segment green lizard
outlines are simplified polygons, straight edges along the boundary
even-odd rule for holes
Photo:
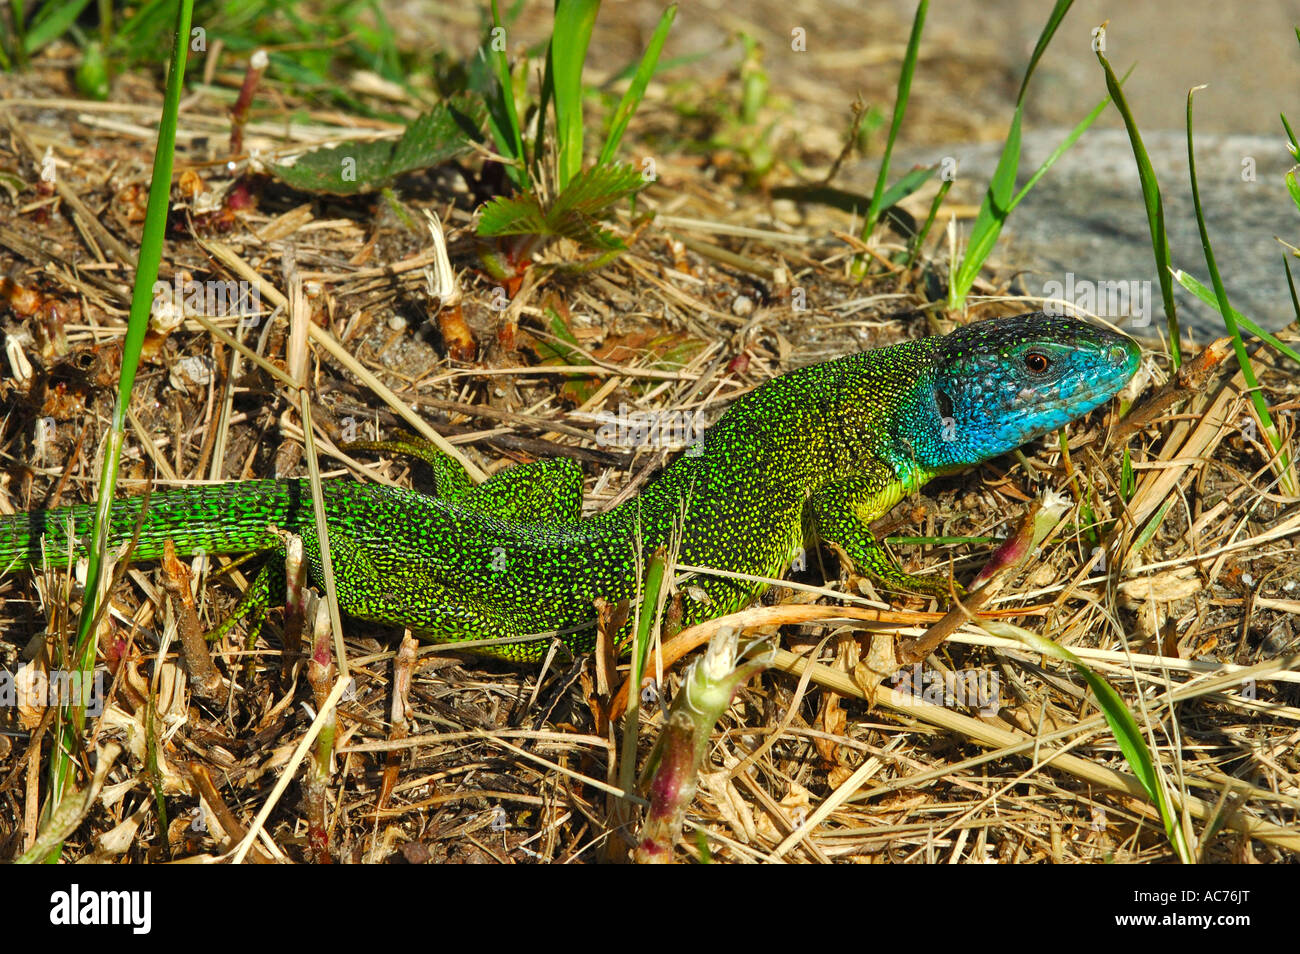
[[[339,608],[353,617],[408,627],[434,641],[479,640],[542,634],[538,641],[502,643],[493,654],[519,659],[538,658],[555,632],[576,649],[592,645],[595,626],[594,600],[636,599],[637,557],[667,543],[680,530],[679,563],[777,579],[804,548],[820,540],[835,546],[857,568],[892,588],[947,597],[948,581],[907,575],[892,562],[868,529],[869,523],[930,480],[1011,450],[1101,405],[1132,377],[1141,355],[1132,339],[1080,321],[1035,314],[970,324],[947,336],[916,339],[792,371],[741,397],[642,493],[608,512],[582,518],[582,470],[571,460],[553,458],[511,468],[476,486],[451,459],[393,442],[374,446],[419,453],[436,467],[437,495],[341,479],[324,482],[324,506]],[[272,552],[240,608],[260,615],[283,588],[284,531],[301,535],[315,585],[322,579],[309,482],[294,479],[239,482],[165,491],[151,496],[133,557],[156,559],[169,538],[179,554]],[[0,517],[0,572],[65,564],[91,529],[92,505]],[[757,598],[767,584],[703,573],[682,593],[684,626],[737,610]],[[142,502],[136,497],[112,505],[110,547],[120,547],[133,535]]]

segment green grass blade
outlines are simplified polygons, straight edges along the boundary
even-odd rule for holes
[[[1030,80],[1042,56],[1045,52],[1059,26],[1071,7],[1073,0],[1057,0],[1047,22],[1041,31],[1017,96],[1017,106],[1022,104]]]
[[[527,191],[514,196],[497,196],[481,207],[477,234],[484,237],[491,237],[507,235],[531,235],[546,236],[552,234],[545,212],[542,208],[535,192]]]
[[[616,109],[603,147],[597,161],[597,166],[611,162],[616,153],[632,117],[641,103],[650,80],[655,72],[661,52],[677,12],[677,4],[673,4],[664,11],[637,68],[630,85]]]
[[[652,628],[657,621],[657,616],[661,605],[660,592],[663,587],[668,560],[666,552],[660,548],[652,555],[647,567],[645,579],[644,594],[636,620],[636,633],[635,654],[639,659],[638,669],[644,673],[651,642]]]
[[[25,67],[28,59],[25,52],[25,42],[26,14],[22,0],[10,0],[9,7],[9,17],[4,30],[0,30],[0,48],[8,47],[12,53],[13,59],[19,68]],[[8,57],[6,57],[5,69],[9,68]]]
[[[906,51],[900,72],[894,112],[874,190],[861,235],[863,241],[867,240],[877,224],[882,209],[888,207],[883,200],[893,147],[904,117],[910,96],[910,89],[918,57],[920,41],[928,8],[928,0],[921,0],[916,10]]]
[[[630,654],[627,704],[623,720],[624,725],[620,764],[620,784],[626,794],[633,794],[636,777],[636,744],[638,736],[642,676],[652,640],[652,627],[661,611],[660,593],[664,589],[668,560],[666,551],[660,546],[644,564],[644,577],[638,554],[637,584],[641,597],[633,605],[633,625],[634,641]]]
[[[966,296],[995,243],[1010,209],[1019,162],[1023,108],[1017,105],[1001,156],[972,227],[971,235],[963,258],[949,285],[949,308],[956,311],[963,306]]]
[[[583,141],[582,71],[593,26],[600,5],[599,0],[557,0],[549,56],[554,95],[556,123],[558,187],[562,191],[582,169]]]
[[[1283,259],[1288,282],[1288,286],[1293,306],[1293,310],[1296,316],[1295,321],[1300,323],[1300,295],[1298,295],[1289,263],[1288,257],[1284,252]]]
[[[508,60],[508,44],[505,40],[506,33],[499,16],[497,0],[491,0],[492,29],[482,49],[490,64],[497,81],[496,96],[488,99],[488,125],[499,153],[515,162],[506,166],[507,175],[516,188],[522,191],[532,185],[528,171],[522,133]]]
[[[1098,50],[1096,55],[1103,70],[1108,91],[1123,119],[1138,168],[1164,310],[1166,315],[1172,365],[1175,370],[1181,366],[1180,332],[1173,293],[1170,269],[1170,251],[1165,224],[1165,215],[1162,197],[1156,174],[1142,140],[1139,128],[1111,66],[1102,51]]]
[[[25,53],[30,55],[54,39],[64,34],[88,5],[91,0],[66,0],[66,2],[49,3],[43,6],[35,16],[25,34],[22,47]]]
[[[1021,641],[1035,651],[1069,663],[1089,685],[1117,744],[1129,766],[1158,810],[1168,839],[1184,863],[1193,860],[1179,821],[1178,812],[1167,796],[1161,777],[1146,741],[1131,711],[1113,687],[1068,650],[1048,638],[1010,624],[987,620],[980,623],[991,634]]]
[[[153,289],[158,275],[169,208],[171,180],[178,113],[188,49],[193,0],[178,3],[172,53],[156,147],[153,172],[121,364],[118,394],[97,492],[97,503],[87,562],[85,595],[71,661],[87,679],[94,667],[97,644],[92,628],[99,611],[109,525],[109,512],[112,505],[130,398],[154,299]],[[50,788],[44,816],[46,821],[56,814],[75,765],[73,755],[85,726],[85,703],[69,707],[56,722],[50,762]]]
[[[1253,321],[1236,310],[1231,309],[1232,319],[1236,324],[1292,360],[1300,364],[1300,353],[1273,335],[1263,329]],[[1189,273],[1181,270],[1174,270],[1173,277],[1178,283],[1206,304],[1218,310],[1220,306],[1215,293]],[[1284,255],[1284,264],[1289,271],[1289,266]],[[1229,325],[1226,318],[1225,326]]]
[[[1026,183],[1010,202],[1008,211],[1013,210],[1019,204],[1042,177],[1101,115],[1112,100],[1109,95],[1100,101],[1086,117],[1078,123],[1031,176]],[[1133,70],[1131,69],[1120,81],[1121,87]]]
[[[1293,130],[1284,114],[1280,114],[1280,118],[1288,137],[1288,150],[1295,161],[1300,162],[1300,145]]]
[[[1149,544],[1160,527],[1171,505],[1176,498],[1170,495],[1163,503],[1136,536],[1129,548],[1129,553],[1138,553]]]
[[[1283,451],[1281,437],[1269,414],[1266,401],[1261,391],[1235,317],[1236,313],[1231,307],[1214,256],[1200,198],[1193,144],[1193,98],[1198,86],[1188,92],[1186,120],[1189,172],[1193,201],[1207,267],[1212,281],[1220,313],[1231,336],[1234,350],[1253,405],[1269,445],[1278,454],[1272,463],[1281,487],[1288,495],[1295,496],[1298,490],[1294,473],[1291,468],[1289,456]]]

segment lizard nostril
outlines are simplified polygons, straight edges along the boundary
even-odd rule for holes
[[[1111,364],[1117,366],[1121,366],[1126,363],[1128,356],[1128,350],[1122,345],[1113,345],[1108,350],[1107,355]]]

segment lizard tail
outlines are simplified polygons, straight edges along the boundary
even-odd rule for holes
[[[133,559],[156,559],[162,555],[164,541],[171,539],[179,556],[205,552],[241,553],[273,548],[280,542],[276,529],[299,532],[313,524],[309,491],[297,481],[263,480],[198,486],[156,493],[148,499],[148,512],[137,539]],[[95,504],[81,504],[51,510],[0,516],[0,574],[25,568],[61,567],[86,555],[85,543],[91,532]],[[134,537],[145,498],[136,497],[116,501],[110,510],[109,550],[119,548]]]

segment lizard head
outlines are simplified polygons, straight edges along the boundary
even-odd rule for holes
[[[1140,346],[1128,337],[1079,320],[1036,313],[974,323],[936,341],[929,384],[940,427],[937,442],[932,431],[926,444],[939,468],[975,463],[1006,452],[1055,429],[1105,403],[1133,377],[1140,360]]]

